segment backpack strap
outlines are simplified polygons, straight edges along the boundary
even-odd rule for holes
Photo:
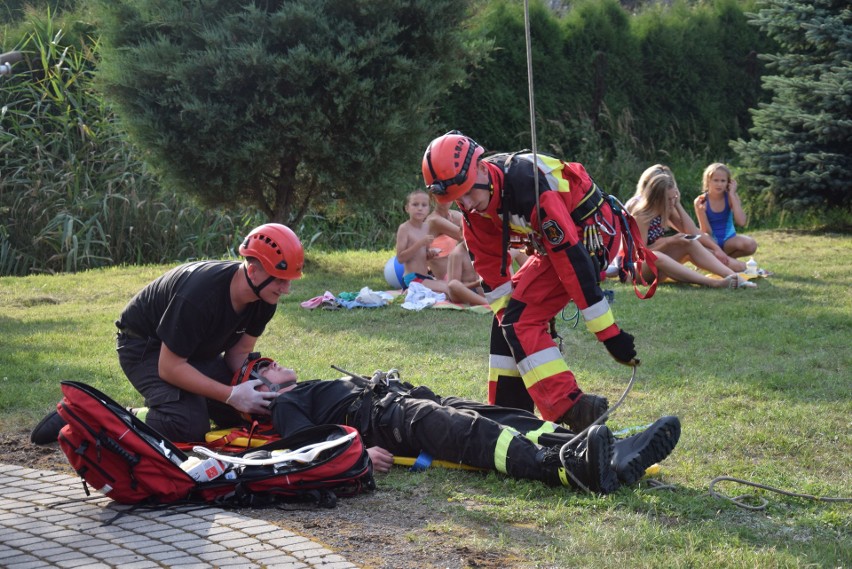
[[[369,431],[374,405],[380,403],[387,394],[393,393],[399,396],[408,394],[415,386],[400,379],[398,370],[392,369],[385,372],[379,370],[370,378],[353,373],[333,365],[332,368],[336,369],[347,375],[346,379],[361,388],[361,392],[350,404],[346,411],[344,424],[356,428],[364,437]]]
[[[524,149],[516,152],[504,155],[497,155],[491,156],[489,161],[499,166],[504,174],[500,192],[502,215],[502,250],[503,252],[500,269],[500,275],[504,277],[507,276],[507,260],[509,248],[510,236],[510,225],[509,220],[511,207],[514,206],[514,195],[511,190],[511,185],[509,181],[509,175],[511,168],[515,165],[515,160],[518,155],[532,152],[528,149]],[[534,175],[538,176],[537,164],[533,164]]]

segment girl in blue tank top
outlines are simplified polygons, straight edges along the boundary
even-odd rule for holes
[[[728,167],[721,163],[713,163],[706,168],[703,175],[703,193],[694,200],[694,208],[701,232],[711,234],[723,251],[731,257],[738,258],[753,255],[757,248],[757,243],[752,237],[736,234],[736,226],[744,227],[748,222],[737,192],[737,183]]]

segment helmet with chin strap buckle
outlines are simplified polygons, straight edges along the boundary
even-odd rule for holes
[[[293,280],[301,278],[304,261],[304,250],[300,241],[294,232],[284,225],[273,223],[268,223],[253,229],[239,246],[239,252],[243,257],[257,259],[269,277],[257,286],[248,275],[248,268],[245,264],[243,268],[247,282],[257,297],[261,299],[261,291],[276,279]]]

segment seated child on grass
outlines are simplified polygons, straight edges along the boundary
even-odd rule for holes
[[[753,255],[757,248],[757,243],[751,236],[737,235],[736,226],[744,227],[747,223],[747,217],[743,210],[737,191],[737,181],[732,177],[730,169],[723,163],[713,163],[704,170],[702,181],[702,193],[694,201],[694,209],[702,232],[712,235],[716,242],[728,256],[736,258]]]
[[[429,247],[435,249],[440,249],[435,256],[428,260],[428,266],[431,274],[438,280],[449,280],[456,278],[449,273],[449,267],[452,263],[452,257],[457,254],[457,249],[463,245],[462,229],[463,219],[461,214],[458,210],[450,209],[450,204],[439,204],[435,202],[433,211],[427,216],[426,221],[428,232],[436,237]]]
[[[435,237],[429,231],[426,219],[430,212],[430,202],[428,194],[422,190],[415,190],[406,197],[405,210],[410,219],[399,226],[396,241],[396,259],[404,265],[403,288],[407,289],[414,281],[437,293],[445,294],[451,302],[460,304],[481,305],[487,304],[485,298],[467,287],[461,282],[454,279],[449,281],[437,280],[428,274],[428,260],[438,254],[429,247]]]

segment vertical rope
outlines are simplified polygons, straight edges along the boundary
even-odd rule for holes
[[[531,32],[529,12],[529,0],[524,0],[524,13],[527,66],[530,119],[531,147],[532,149],[534,168],[534,186],[536,206],[536,214],[540,217],[539,194],[539,182],[537,152],[536,122],[535,111],[534,90],[532,60],[531,45]]]

